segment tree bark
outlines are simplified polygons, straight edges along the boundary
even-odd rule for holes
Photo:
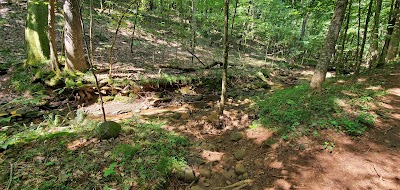
[[[397,57],[399,49],[398,50],[399,45],[400,33],[400,19],[398,15],[398,17],[396,23],[390,43],[388,48],[388,52],[386,58],[386,62],[391,61],[395,59]]]
[[[379,58],[377,66],[379,68],[383,67],[385,65],[386,61],[385,61],[392,35],[394,30],[394,26],[396,22],[398,15],[399,10],[399,6],[400,0],[396,0],[392,14],[388,15],[390,16],[390,20],[388,24],[387,30],[387,34],[385,37],[385,42],[380,55]]]
[[[306,28],[307,24],[310,14],[310,10],[307,10],[303,18],[302,22],[301,33],[299,39],[299,41],[302,41],[305,35]],[[314,4],[315,0],[311,0],[311,1],[308,7],[306,8],[309,9],[310,9],[313,4]]]
[[[50,52],[48,34],[48,12],[47,1],[43,0],[28,0],[27,11],[28,13],[27,18],[27,22],[25,30],[25,35],[27,55],[27,63],[30,65],[39,65],[44,63],[49,57]]]
[[[191,49],[192,53],[195,54],[196,40],[196,32],[197,28],[196,23],[196,17],[195,17],[197,9],[196,11],[196,0],[192,0],[192,32]],[[194,63],[194,58],[196,58],[192,55],[191,59],[192,63],[193,65]]]
[[[350,20],[352,4],[352,0],[350,0],[348,4],[348,12],[347,12],[345,28],[343,34],[341,46],[341,50],[339,55],[337,56],[339,57],[338,62],[338,66],[337,71],[339,74],[343,73],[345,62],[344,51],[347,38],[347,36]]]
[[[375,64],[377,60],[378,56],[378,45],[379,31],[380,19],[380,15],[382,4],[382,0],[376,0],[375,10],[374,17],[374,23],[372,31],[372,36],[371,53],[371,57],[369,61],[368,59],[368,64],[369,68],[372,68]]]
[[[85,72],[89,68],[84,56],[83,38],[82,31],[80,7],[80,0],[65,0],[63,8],[64,9],[65,29],[64,38],[66,62],[66,69],[73,71],[78,71]]]
[[[357,65],[355,73],[356,75],[359,74],[361,65],[363,58],[364,51],[367,37],[368,27],[370,19],[370,18],[372,11],[373,0],[370,0],[370,1],[366,17],[366,19],[363,31],[363,35],[362,42],[359,54]]]
[[[55,2],[56,4],[55,0],[49,0],[49,4],[48,6],[49,12],[48,19],[49,39],[50,45],[49,43],[50,49],[50,64],[51,68],[55,71],[59,71],[60,69],[60,65],[58,61],[56,45],[55,25]]]
[[[224,0],[224,57],[223,64],[222,77],[221,94],[221,98],[219,108],[219,115],[222,115],[224,110],[226,97],[227,97],[226,93],[227,89],[227,72],[228,58],[229,42],[228,38],[229,20],[229,0]]]
[[[344,17],[348,1],[346,0],[338,0],[336,4],[334,12],[328,32],[324,42],[324,47],[319,59],[319,61],[315,69],[313,77],[310,86],[312,90],[321,91],[322,89],[322,84],[325,80],[327,71],[331,58],[335,51],[335,47]]]

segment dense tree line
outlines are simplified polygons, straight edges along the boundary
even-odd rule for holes
[[[279,0],[234,0],[230,1],[196,0],[124,0],[118,1],[100,0],[93,3],[104,14],[110,14],[121,13],[115,16],[119,27],[124,20],[134,21],[133,35],[142,15],[152,15],[167,21],[174,21],[182,26],[179,30],[180,37],[190,45],[191,53],[195,56],[198,39],[206,40],[209,46],[219,47],[224,50],[224,58],[227,58],[228,50],[240,52],[253,52],[267,56],[280,56],[286,58],[288,64],[296,63],[300,64],[313,63],[316,67],[315,74],[311,83],[311,87],[320,90],[329,66],[334,66],[339,74],[351,72],[358,74],[364,69],[384,66],[386,62],[396,59],[399,51],[400,22],[399,15],[399,0],[337,0],[336,2],[327,0],[318,1],[312,0],[293,1]],[[59,1],[58,5],[63,4],[63,8],[56,9],[57,2],[53,0],[29,0],[26,33],[28,63],[33,64],[43,63],[50,59],[50,65],[53,70],[67,69],[73,71],[87,71],[89,66],[85,57],[82,23],[82,12],[89,9],[89,3],[82,0],[69,0]],[[55,10],[63,11],[64,19],[64,36],[63,49],[66,61],[61,64],[57,57],[56,47],[62,44],[55,44]],[[112,47],[110,53],[110,68],[112,65]],[[229,62],[225,60],[223,69]],[[117,29],[115,37],[119,34]]]

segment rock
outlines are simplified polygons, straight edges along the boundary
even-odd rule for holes
[[[118,137],[121,131],[122,130],[121,125],[113,121],[106,121],[102,123],[101,123],[99,127],[97,129],[97,134],[100,140],[101,139],[107,139],[114,138]]]
[[[246,152],[244,151],[246,150],[240,149],[234,152],[234,157],[238,160],[242,160],[244,157]]]
[[[191,182],[197,179],[196,178],[194,171],[188,166],[184,166],[179,168],[175,170],[176,177],[180,180],[181,180],[185,182]]]
[[[249,175],[247,172],[242,175],[243,177],[243,179],[248,179]]]
[[[232,132],[230,136],[230,140],[233,141],[238,141],[243,138],[243,134],[240,132]]]
[[[231,173],[225,170],[222,170],[221,173],[226,179],[229,179],[233,177]]]
[[[200,175],[206,178],[209,178],[211,175],[211,171],[208,169],[200,169]]]
[[[242,163],[237,163],[235,166],[235,173],[239,175],[241,175],[247,172],[247,170]]]

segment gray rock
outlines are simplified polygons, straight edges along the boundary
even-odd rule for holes
[[[241,175],[247,172],[247,170],[242,163],[237,163],[235,166],[235,173],[239,175]]]
[[[184,167],[178,168],[175,172],[175,173],[178,179],[183,181],[186,182],[191,182],[195,180],[196,178],[194,171],[188,166],[182,166]]]
[[[232,132],[230,136],[230,140],[233,141],[238,141],[243,138],[243,134],[240,132]]]
[[[100,139],[107,139],[114,138],[118,137],[122,129],[120,124],[117,123],[113,121],[106,121],[102,123],[101,123],[97,129],[97,134]]]
[[[244,151],[246,150],[240,149],[234,152],[234,157],[238,160],[242,160],[244,157],[246,152]]]

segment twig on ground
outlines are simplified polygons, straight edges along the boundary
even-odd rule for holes
[[[373,165],[373,169],[374,169],[377,175],[380,179],[382,181],[384,181],[383,177],[381,177],[383,176],[379,174],[375,167],[375,165]]]
[[[197,176],[196,179],[193,180],[185,189],[185,190],[189,190],[192,185],[196,182],[197,182],[199,178]]]
[[[9,190],[11,186],[13,177],[13,165],[14,164],[10,163],[10,171],[9,180],[7,188],[7,190]]]

